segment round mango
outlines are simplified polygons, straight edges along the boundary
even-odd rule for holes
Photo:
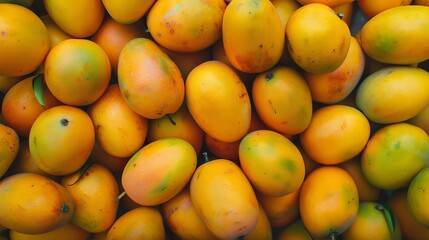
[[[85,39],[68,39],[61,42],[52,49],[47,56],[44,65],[44,75],[47,86],[51,92],[57,99],[65,104],[75,106],[83,106],[88,105],[96,101],[105,91],[108,87],[111,75],[111,67],[108,56],[100,46],[92,41]]]
[[[297,9],[290,17],[286,26],[286,35],[288,43],[288,48],[291,56],[295,63],[304,70],[311,73],[326,73],[334,71],[342,64],[346,57],[349,49],[351,36],[350,31],[346,23],[339,18],[333,10],[324,4],[316,3],[311,3]]]
[[[229,60],[234,67],[241,71],[249,73],[257,73],[266,71],[274,66],[281,58],[284,48],[285,37],[283,25],[274,5],[268,0],[260,0],[256,1],[250,0],[235,0],[230,2],[226,8],[223,18],[222,29],[222,37],[226,55]]]
[[[71,194],[62,186],[56,182],[46,177],[32,173],[22,173],[12,175],[0,181],[0,224],[12,230],[27,234],[39,234],[51,231],[68,223],[74,214],[75,208],[75,203]]]
[[[239,148],[239,154],[240,166],[255,189],[267,196],[279,197],[289,194],[298,190],[304,180],[305,170],[304,162],[301,154],[297,147],[288,139],[284,136],[274,131],[268,130],[258,130],[248,134],[241,140]]]
[[[196,168],[197,158],[195,151],[192,145],[186,141],[179,138],[163,138],[146,145],[131,157],[124,169],[122,175],[122,185],[128,196],[137,203],[146,206],[152,206],[164,203],[179,193],[189,181]]]
[[[311,120],[313,107],[311,93],[302,75],[292,68],[284,66],[279,66],[258,75],[255,79],[252,86],[252,95],[255,108],[260,118],[268,127],[281,133],[294,135],[303,132],[308,126]]]
[[[118,207],[118,203],[115,201],[119,194],[119,188],[116,180],[112,173],[104,166],[97,164],[92,164],[86,169],[74,173],[62,178],[61,183],[70,193],[73,197],[76,208],[73,216],[71,222],[88,232],[93,233],[102,232],[108,230],[115,220]]]
[[[304,150],[310,158],[319,163],[328,165],[332,165],[347,161],[358,155],[365,147],[370,136],[370,123],[363,113],[355,108],[344,105],[336,104],[323,107],[314,112],[313,117],[308,127],[300,136],[300,142]]]
[[[214,159],[199,166],[192,177],[190,184],[190,190],[191,200],[195,207],[196,211],[210,231],[218,238],[223,239],[234,239],[249,234],[255,227],[259,218],[259,205],[254,191],[250,183],[241,169],[236,164],[229,160],[223,159]]]
[[[150,32],[156,42],[167,49],[178,52],[195,52],[207,48],[220,39],[222,31],[222,20],[226,6],[225,0],[164,0],[162,1],[156,1],[148,13],[147,20],[147,25]]]
[[[95,137],[100,145],[108,154],[119,157],[130,157],[142,147],[146,138],[146,135],[148,126],[147,119],[138,114],[131,109],[126,102],[121,92],[118,84],[112,84],[100,98],[87,109],[95,128]]]
[[[0,8],[0,75],[4,76],[13,77],[22,76],[30,73],[36,70],[41,65],[47,54],[50,48],[50,41],[47,28],[36,14],[27,8],[16,4],[1,3]]]
[[[168,114],[176,112],[182,104],[184,99],[184,83],[183,78],[177,66],[159,46],[152,40],[145,38],[135,38],[127,43],[123,48],[119,56],[118,65],[118,82],[122,93],[128,105],[136,112],[146,118],[151,119],[156,119]]]
[[[251,105],[249,96],[246,87],[234,70],[227,65],[221,62],[213,60],[201,64],[193,69],[186,80],[186,101],[189,111],[201,129],[215,139],[226,142],[233,142],[239,140],[247,133],[250,126],[251,116]]]
[[[65,105],[60,105],[44,111],[34,122],[28,138],[30,151],[32,157],[39,168],[43,171],[51,175],[62,176],[73,173],[81,168],[87,160],[94,145],[95,136],[93,123],[87,113],[81,109],[76,107]]]
[[[95,33],[103,21],[105,10],[102,1],[98,0],[63,0],[59,1],[55,0],[43,0],[44,6],[48,14],[52,19],[63,31],[76,38],[85,38],[90,36]]]
[[[361,160],[361,167],[364,175],[371,185],[383,189],[398,189],[407,186],[418,172],[424,168],[429,163],[429,136],[420,128],[407,123],[397,123],[385,126],[379,130],[371,137],[362,153]]]
[[[414,64],[429,59],[429,30],[427,32],[429,19],[429,9],[427,6],[412,5],[408,6],[402,6],[396,7],[383,11],[372,18],[363,26],[360,34],[362,48],[368,56],[380,62],[391,64]]]
[[[423,110],[429,103],[429,96],[428,92],[429,86],[429,73],[422,69],[413,67],[397,66],[383,68],[365,78],[357,90],[356,97],[356,105],[371,121],[382,124],[399,122],[407,120],[415,116]]]

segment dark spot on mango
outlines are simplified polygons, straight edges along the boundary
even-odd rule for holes
[[[1,34],[2,37],[4,37],[8,34],[7,33],[6,31],[2,31]]]
[[[268,102],[270,105],[275,115],[276,113],[277,115],[277,112],[273,105],[271,100],[269,98]]]
[[[262,50],[263,46],[262,43],[261,45],[260,43],[259,48],[261,48]]]
[[[268,81],[272,80],[274,76],[274,74],[270,73],[269,73],[265,75],[265,79]]]
[[[172,34],[174,34],[174,29],[172,29],[174,28],[170,29],[169,33]]]
[[[66,119],[64,118],[60,120],[60,124],[65,127],[68,126],[69,121]]]
[[[65,203],[63,203],[60,209],[61,213],[67,213],[69,210],[69,205]]]
[[[239,96],[240,100],[241,99],[247,95],[247,92],[242,92]]]

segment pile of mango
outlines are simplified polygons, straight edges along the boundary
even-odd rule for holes
[[[325,239],[429,239],[429,0],[143,0],[0,0],[0,88],[1,110],[0,137],[0,239],[23,240],[52,239]]]

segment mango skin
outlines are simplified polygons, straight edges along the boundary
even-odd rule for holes
[[[419,171],[428,166],[429,160],[429,136],[420,128],[407,123],[396,123],[387,125],[380,129],[371,137],[361,155],[361,168],[364,176],[370,184],[378,188],[391,190],[403,188],[409,185],[411,181]]]
[[[256,227],[259,217],[259,205],[254,191],[250,183],[240,168],[232,161],[225,159],[215,159],[199,166],[196,170],[190,182],[190,192],[191,200],[195,207],[196,211],[210,231],[218,238],[223,239],[235,239],[248,234]]]
[[[304,180],[305,170],[304,162],[300,152],[294,143],[281,134],[270,130],[258,130],[248,134],[241,140],[239,148],[239,154],[240,166],[255,189],[267,196],[280,197],[289,194],[298,190]]]
[[[410,5],[397,7],[386,10],[378,14],[372,18],[362,27],[361,34],[361,44],[364,51],[368,56],[377,61],[390,64],[412,64],[424,61],[429,58],[429,8],[425,6]]]
[[[36,14],[30,10],[17,4],[1,3],[0,8],[0,31],[1,35],[0,56],[0,76],[13,77],[23,76],[34,71],[42,64],[44,59],[48,53],[50,48],[50,41],[47,28]]]
[[[0,181],[0,224],[12,230],[27,234],[41,234],[51,231],[68,223],[74,214],[75,207],[75,203],[70,193],[62,186],[56,182],[46,177],[33,173],[18,173],[5,178]]]
[[[4,175],[11,165],[17,156],[18,154],[20,142],[19,137],[17,133],[14,129],[2,124],[0,124],[0,178]]]
[[[429,103],[429,96],[428,92],[429,86],[429,73],[419,68],[400,66],[393,66],[384,68],[366,77],[358,87],[356,95],[356,105],[366,116],[370,120],[377,123],[386,124],[404,121],[412,118],[421,112]]]
[[[52,19],[63,31],[72,36],[78,38],[85,38],[91,36],[97,31],[103,20],[105,13],[105,9],[101,0],[64,0],[60,1],[50,0],[43,0],[43,4],[45,7],[48,14]]]
[[[288,49],[292,59],[297,65],[305,71],[316,74],[328,73],[337,69],[343,62],[346,58],[350,46],[351,36],[350,31],[346,23],[340,19],[332,9],[323,4],[317,3],[312,3],[301,7],[291,14],[286,25],[286,37],[288,45]]]
[[[251,115],[251,101],[247,90],[243,82],[234,70],[234,69],[219,61],[213,60],[201,64],[194,68],[188,76],[186,83],[186,102],[190,113],[202,130],[213,138],[220,141],[227,142],[232,142],[240,140],[248,131],[250,127]]]
[[[273,67],[280,59],[283,52],[285,39],[284,28],[273,4],[268,0],[260,0],[256,1],[248,0],[235,0],[228,4],[224,14],[222,28],[222,36],[226,55],[233,66],[239,70],[248,73],[257,73],[265,71]]]
[[[135,38],[127,43],[123,48],[119,56],[118,65],[118,82],[122,93],[131,109],[147,119],[155,119],[160,118],[167,114],[175,113],[183,103],[185,95],[184,90],[185,87],[183,78],[178,67],[170,57],[152,40],[145,38]]]
[[[124,24],[130,24],[138,21],[142,16],[146,14],[155,1],[155,0],[138,1],[138,0],[127,1],[109,0],[102,0],[104,6],[111,17],[117,22]]]
[[[424,168],[414,177],[409,186],[407,196],[408,207],[411,213],[415,220],[424,226],[429,228],[429,208],[427,204],[429,197],[429,192],[425,190],[429,189],[429,168]]]
[[[189,181],[196,168],[197,158],[196,153],[192,145],[183,139],[177,138],[163,138],[146,145],[131,157],[124,169],[122,176],[122,185],[128,196],[135,202],[144,206],[152,206],[161,204],[171,199],[181,191]]]
[[[116,219],[118,204],[115,200],[119,193],[119,188],[114,176],[107,168],[102,165],[94,163],[89,167],[81,177],[79,171],[62,178],[61,183],[71,194],[75,201],[76,209],[71,220],[72,223],[90,233],[97,233],[107,231]]]

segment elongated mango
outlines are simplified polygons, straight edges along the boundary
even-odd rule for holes
[[[361,44],[363,49],[368,56],[380,62],[391,64],[414,64],[425,60],[429,58],[429,7],[413,5],[411,6],[402,6],[389,9],[384,11],[370,19],[363,27],[361,33]]]

